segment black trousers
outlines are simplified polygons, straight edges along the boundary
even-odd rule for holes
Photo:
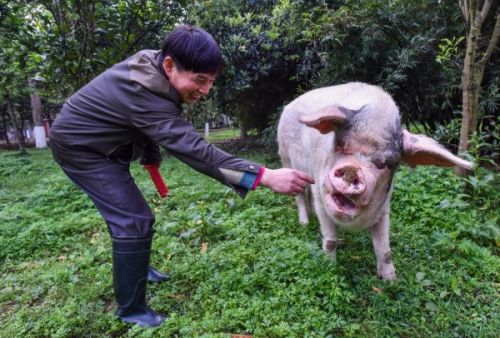
[[[124,156],[111,158],[76,147],[67,147],[51,139],[51,147],[54,158],[68,177],[88,195],[106,222],[111,236],[116,237],[150,237],[153,232],[153,226],[155,219],[150,208],[136,184],[129,171],[131,154],[125,152]]]

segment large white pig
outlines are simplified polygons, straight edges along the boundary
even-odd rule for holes
[[[286,106],[281,116],[278,127],[279,153],[284,166],[304,171],[314,177],[316,184],[311,186],[312,206],[320,224],[323,250],[334,257],[338,239],[336,226],[351,230],[370,229],[377,263],[377,274],[385,280],[393,280],[396,276],[389,243],[390,205],[395,171],[401,162],[413,167],[417,165],[459,166],[471,170],[472,164],[455,156],[432,139],[425,136],[412,134],[401,127],[399,110],[391,96],[378,87],[356,82],[313,90],[302,95]],[[305,194],[298,194],[296,198],[300,223],[305,224],[309,222]]]

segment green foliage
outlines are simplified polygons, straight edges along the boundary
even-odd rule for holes
[[[436,59],[437,62],[446,66],[447,63],[459,53],[459,48],[465,39],[464,35],[459,37],[454,37],[450,39],[446,38],[443,38],[438,46],[439,52]]]
[[[27,84],[28,75],[40,79],[39,89],[43,98],[45,115],[57,113],[61,103],[72,93],[106,68],[143,48],[158,49],[163,36],[177,24],[187,22],[200,25],[214,35],[220,46],[225,60],[225,71],[216,82],[210,99],[188,110],[189,120],[198,125],[206,121],[217,121],[220,114],[230,115],[241,128],[243,133],[255,128],[268,144],[269,133],[263,131],[273,125],[277,109],[308,89],[353,81],[364,81],[382,86],[392,94],[401,110],[405,124],[419,125],[429,134],[454,119],[461,108],[461,77],[465,45],[462,14],[456,0],[338,1],[249,1],[209,0],[192,2],[180,1],[121,0],[115,1],[2,1],[0,5],[0,41],[3,48],[0,52],[0,98],[6,93],[14,100],[22,119],[30,120]],[[500,81],[498,59],[493,56],[485,76],[480,106],[484,116],[498,116]],[[484,28],[491,32],[493,19],[489,18]]]
[[[259,132],[267,127],[270,114],[285,101],[290,100],[299,88],[306,88],[310,86],[309,81],[316,76],[319,69],[323,64],[321,47],[319,49],[319,40],[331,40],[333,26],[339,21],[339,15],[328,9],[325,4],[309,4],[301,2],[279,1],[224,1],[207,1],[191,6],[189,18],[212,33],[221,46],[225,61],[224,73],[217,81],[217,100],[220,111],[236,117],[244,129],[256,128]]]
[[[196,173],[173,158],[166,158],[161,169],[172,194],[165,200],[159,198],[145,170],[135,163],[132,167],[133,175],[157,217],[152,265],[173,275],[170,282],[148,287],[148,298],[152,307],[170,316],[160,328],[151,331],[119,322],[113,315],[115,308],[112,291],[110,242],[105,225],[85,195],[73,186],[51,159],[48,151],[32,151],[31,157],[20,157],[4,151],[0,155],[0,337],[228,337],[231,333],[250,334],[256,337],[422,337],[496,337],[499,325],[498,274],[500,264],[495,237],[481,231],[494,225],[498,200],[498,189],[483,187],[475,202],[462,195],[462,183],[449,171],[433,168],[403,169],[397,174],[392,206],[392,247],[398,278],[393,284],[378,280],[371,241],[367,233],[339,233],[345,244],[339,248],[336,264],[322,254],[317,221],[306,227],[299,225],[294,200],[260,188],[242,201],[230,190],[211,179]],[[259,162],[269,158],[266,153],[253,158]]]
[[[443,77],[440,67],[436,60],[439,42],[443,38],[461,34],[461,14],[455,1],[370,1],[354,2],[346,2],[345,11],[354,16],[352,25],[340,27],[338,35],[342,37],[339,42],[326,45],[327,62],[315,84],[319,86],[354,81],[363,81],[380,85],[393,95],[403,115],[403,123],[418,123],[427,131],[434,129],[437,123],[449,120],[452,116],[453,107],[459,103],[458,91],[450,92],[448,78]],[[453,72],[459,76],[461,70],[453,67]]]
[[[500,115],[483,115],[480,120],[478,131],[474,133],[470,141],[470,147],[469,154],[475,162],[480,165],[484,165],[498,169],[498,162],[500,159],[500,134],[498,126],[500,123]],[[461,121],[458,119],[452,119],[449,123],[442,125],[438,125],[433,135],[436,140],[450,148],[456,150],[456,147],[460,133]]]
[[[63,99],[85,84],[98,74],[115,63],[119,62],[141,49],[159,49],[164,35],[182,15],[179,2],[143,0],[139,1],[124,0],[116,1],[69,1],[59,2],[40,0],[39,4],[43,13],[45,34],[44,39],[46,61],[43,70],[43,75],[47,80],[47,90]],[[66,85],[61,89],[61,84]]]
[[[0,131],[5,132],[7,122],[12,125],[13,130],[21,132],[24,126],[24,121],[32,119],[29,98],[28,80],[36,75],[42,61],[39,49],[37,47],[36,42],[40,37],[40,32],[29,22],[36,22],[37,6],[31,3],[23,3],[0,0],[0,47],[0,91],[0,112],[4,122],[0,127]],[[24,147],[20,147],[22,152]]]

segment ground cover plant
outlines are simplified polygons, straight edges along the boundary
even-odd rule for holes
[[[499,285],[498,174],[486,173],[476,179],[474,193],[463,194],[462,183],[451,171],[435,168],[401,169],[397,175],[395,192],[393,196],[391,242],[398,278],[394,283],[386,283],[375,277],[375,259],[368,233],[339,233],[344,243],[337,253],[337,262],[331,262],[322,255],[317,221],[305,228],[298,223],[293,198],[274,194],[264,188],[253,192],[243,201],[228,189],[170,157],[165,159],[162,168],[172,194],[165,200],[159,199],[145,171],[135,163],[131,170],[157,216],[156,231],[152,258],[154,266],[173,275],[170,282],[149,287],[148,296],[153,309],[169,314],[170,318],[158,329],[144,329],[119,322],[113,315],[115,308],[112,291],[110,240],[102,220],[85,195],[72,185],[52,160],[48,150],[30,150],[30,156],[21,157],[15,152],[0,151],[0,337],[227,337],[231,334],[245,334],[264,337],[497,337],[500,327]],[[273,154],[245,154],[258,161],[277,167]]]

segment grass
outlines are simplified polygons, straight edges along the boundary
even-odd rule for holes
[[[237,129],[223,128],[220,129],[211,129],[210,128],[208,137],[206,137],[207,141],[212,142],[224,141],[225,140],[239,138],[241,132]],[[204,131],[200,130],[200,134],[204,135]]]
[[[394,283],[386,283],[376,277],[375,259],[368,233],[340,233],[346,244],[338,250],[336,264],[322,255],[317,222],[305,228],[298,223],[293,199],[261,188],[241,200],[229,189],[194,171],[173,158],[165,159],[161,169],[172,194],[165,200],[159,199],[146,173],[137,163],[132,166],[133,175],[157,216],[152,265],[173,275],[170,282],[148,287],[148,299],[153,308],[169,315],[169,319],[158,329],[144,329],[119,322],[113,315],[115,308],[112,291],[110,241],[105,225],[85,195],[72,185],[55,164],[47,150],[30,150],[30,156],[20,157],[14,152],[0,151],[0,337],[227,337],[231,334],[247,334],[262,337],[497,337],[500,330],[498,234],[498,177],[471,199],[461,195],[461,182],[449,171],[434,168],[402,169],[398,172],[392,207],[391,243],[398,277]],[[268,155],[252,155],[254,160],[270,159]]]
[[[210,128],[208,137],[206,137],[206,140],[210,142],[217,142],[238,139],[240,136],[240,131],[239,129],[231,128],[221,128],[219,129],[211,129]],[[248,135],[251,136],[255,136],[257,135],[257,131],[255,129],[251,129],[253,130],[248,131]],[[204,130],[198,130],[202,136],[203,134],[204,136]]]

